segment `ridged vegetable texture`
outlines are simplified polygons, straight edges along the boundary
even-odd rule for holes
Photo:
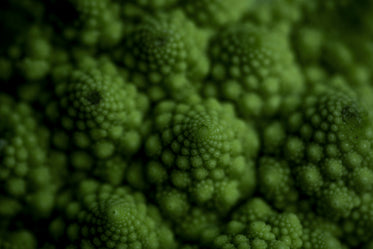
[[[0,7],[0,249],[373,249],[373,0],[63,0],[3,0]]]

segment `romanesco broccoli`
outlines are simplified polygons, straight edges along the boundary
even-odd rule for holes
[[[122,0],[5,0],[0,3],[0,183],[0,249],[317,249],[373,249],[373,0],[367,0]]]

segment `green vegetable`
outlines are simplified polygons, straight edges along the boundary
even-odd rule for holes
[[[71,243],[67,248],[94,248],[98,247],[119,248],[158,248],[162,246],[169,248],[174,248],[175,244],[172,233],[160,216],[156,208],[146,203],[141,193],[132,193],[130,189],[123,187],[114,187],[93,181],[84,181],[80,184],[78,192],[65,193],[70,199],[64,199],[59,208],[64,214],[63,219],[59,218],[52,222],[50,228],[52,236],[57,240],[64,238]]]
[[[256,26],[250,23],[241,23],[229,25],[217,33],[211,40],[209,48],[209,57],[211,62],[210,79],[211,83],[206,86],[206,94],[225,99],[233,102],[238,110],[240,115],[245,118],[272,116],[281,108],[281,103],[285,97],[291,94],[300,94],[304,89],[304,84],[299,69],[294,61],[294,56],[289,46],[286,35],[282,32],[262,27]]]
[[[373,248],[373,5],[373,0],[208,0],[16,0],[4,0],[0,7],[0,249],[335,249],[368,249]]]
[[[207,44],[208,32],[198,29],[192,21],[186,18],[183,12],[177,11],[170,13],[162,13],[155,15],[145,15],[141,17],[140,23],[131,27],[124,37],[124,43],[122,49],[121,61],[128,70],[129,78],[137,85],[148,94],[151,99],[158,100],[165,97],[170,96],[177,99],[184,98],[196,90],[200,83],[199,81],[208,73],[208,61],[205,55],[205,48]]]
[[[208,100],[197,104],[175,104],[171,102],[162,102],[154,110],[154,130],[145,143],[145,151],[150,160],[146,167],[146,172],[149,183],[155,185],[160,193],[156,195],[161,207],[169,216],[184,216],[191,202],[209,207],[217,211],[225,212],[231,208],[238,200],[251,194],[255,183],[255,171],[253,167],[253,160],[256,156],[259,143],[255,132],[251,127],[235,117],[231,105],[222,106],[215,100]],[[168,191],[172,191],[171,196],[179,195],[176,201],[169,196]],[[170,203],[179,202],[175,207]]]
[[[0,117],[1,121],[0,126],[0,165],[1,199],[0,215],[6,217],[12,217],[21,212],[36,216],[48,216],[52,209],[55,196],[56,185],[54,183],[52,177],[51,169],[46,161],[46,151],[47,147],[48,131],[38,125],[36,118],[29,105],[25,103],[17,103],[8,96],[0,95]]]

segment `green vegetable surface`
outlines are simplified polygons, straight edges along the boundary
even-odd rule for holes
[[[0,7],[0,249],[373,249],[373,0],[62,0],[3,0]]]

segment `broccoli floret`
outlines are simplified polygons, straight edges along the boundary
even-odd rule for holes
[[[284,209],[292,208],[291,203],[296,203],[299,197],[299,193],[294,186],[294,180],[291,173],[291,169],[286,161],[285,161],[270,157],[262,157],[259,162],[258,169],[258,181],[260,182],[259,189],[262,195],[268,200],[272,201],[276,207]]]
[[[29,84],[45,79],[50,72],[53,59],[51,55],[53,48],[50,40],[53,33],[49,27],[45,26],[32,25],[23,33],[19,34],[10,45],[1,47],[0,52],[1,61],[0,66],[0,80],[4,81],[9,88],[13,88],[10,83],[20,79],[18,78],[23,78],[27,80]],[[20,85],[24,85],[27,83],[19,84]]]
[[[215,240],[213,248],[233,248],[231,249],[238,248],[256,249],[265,248],[277,249],[294,248],[301,248],[302,244],[301,235],[302,237],[302,226],[297,216],[292,213],[277,213],[260,198],[255,198],[242,205],[232,215],[232,219],[227,223],[226,234],[219,235]]]
[[[344,235],[348,243],[356,247],[362,246],[365,243],[369,244],[368,242],[373,236],[372,230],[373,226],[373,197],[371,192],[365,194],[361,197],[361,201],[360,205],[353,209],[351,216],[344,220],[343,223]]]
[[[126,166],[126,159],[131,155],[137,152],[141,144],[143,129],[139,128],[148,105],[147,98],[136,90],[135,86],[124,81],[123,77],[108,65],[99,69],[96,65],[91,65],[87,62],[81,65],[82,69],[74,70],[66,69],[66,77],[56,82],[54,94],[47,104],[47,116],[52,124],[58,127],[52,135],[53,144],[60,150],[71,150],[68,160],[75,169],[85,171],[93,169],[93,173],[106,180],[115,184],[120,182]]]
[[[209,57],[211,61],[210,84],[206,85],[205,90],[207,95],[217,96],[231,101],[235,104],[239,112],[239,115],[245,118],[258,117],[262,118],[273,116],[279,109],[284,98],[288,95],[295,94],[299,94],[303,91],[304,87],[303,81],[299,69],[295,63],[293,54],[289,47],[286,35],[279,31],[272,31],[266,28],[256,26],[250,23],[239,23],[227,26],[217,33],[211,40],[209,47]]]
[[[373,84],[373,47],[373,0],[186,0],[3,0],[0,6],[0,248],[53,249],[283,249],[368,249],[372,247],[373,229]]]
[[[62,39],[66,42],[78,42],[84,46],[107,48],[111,48],[121,41],[123,33],[123,24],[120,18],[121,7],[116,1],[106,0],[70,0],[62,2],[54,0],[47,1],[53,11],[50,14],[50,18],[55,26],[60,29],[63,35]],[[67,11],[70,15],[65,15]]]
[[[93,181],[88,180],[81,182],[77,193],[70,193],[70,198],[67,202],[65,196],[61,197],[62,200],[59,208],[61,211],[60,217],[53,222],[50,227],[51,232],[56,239],[63,238],[67,239],[68,248],[95,248],[99,247],[110,248],[174,248],[175,244],[172,233],[159,216],[158,211],[152,206],[146,203],[143,196],[139,193],[135,193],[125,187],[114,187]]]
[[[0,215],[7,217],[15,215],[19,212],[29,213],[37,217],[48,216],[53,206],[56,187],[53,183],[51,170],[46,161],[46,156],[48,133],[43,127],[40,127],[30,106],[25,103],[17,103],[10,97],[6,95],[0,95],[0,184],[1,202]]]
[[[348,217],[352,210],[360,204],[359,194],[371,191],[372,187],[371,180],[373,173],[370,168],[370,142],[371,126],[364,109],[359,104],[358,100],[341,91],[321,90],[310,94],[304,100],[299,109],[288,115],[283,126],[277,123],[267,127],[264,132],[264,142],[266,146],[268,155],[277,155],[286,160],[281,163],[274,161],[263,160],[260,166],[261,188],[262,192],[280,207],[286,206],[285,202],[298,200],[297,193],[305,196],[312,197],[321,214],[331,217]],[[280,188],[274,187],[279,183]]]
[[[303,244],[303,248],[309,248],[315,249],[322,248],[341,249],[345,248],[341,241],[343,230],[338,224],[316,215],[307,201],[301,201],[297,207],[295,207],[295,212],[299,219],[303,227],[303,232],[302,236]]]
[[[64,130],[69,131],[73,131],[71,135],[75,136],[75,142],[77,146],[83,148],[91,146],[91,139],[93,144],[92,148],[96,153],[97,157],[102,158],[110,156],[115,146],[108,141],[112,140],[117,141],[122,139],[125,134],[136,128],[141,123],[143,106],[140,106],[147,100],[142,100],[142,96],[138,94],[134,86],[129,84],[125,84],[121,78],[103,73],[99,70],[92,69],[86,72],[78,70],[71,73],[66,82],[62,82],[56,85],[55,93],[58,101],[51,103],[48,109],[48,114],[54,122],[60,122]],[[128,149],[128,153],[137,148],[136,139],[129,141],[122,141],[124,147]],[[103,142],[104,138],[108,140],[106,143]]]
[[[168,208],[170,201],[166,201],[165,209],[169,215],[182,216],[186,213],[177,207],[187,210],[188,202],[191,202],[225,212],[242,198],[251,193],[255,184],[255,175],[253,165],[253,161],[259,145],[255,130],[236,117],[230,105],[222,105],[213,99],[190,105],[192,104],[179,104],[171,102],[164,102],[155,108],[154,119],[154,130],[147,140],[145,146],[146,152],[149,157],[150,161],[147,165],[147,170],[148,181],[159,188],[158,198],[162,207],[164,195],[173,196],[180,202],[175,210]],[[163,189],[175,189],[170,192]]]
[[[200,30],[180,12],[174,12],[172,13],[160,13],[156,15],[142,17],[140,24],[136,25],[128,31],[124,38],[122,61],[128,70],[130,79],[141,88],[145,90],[152,100],[158,100],[165,97],[184,98],[198,89],[198,80],[202,79],[207,73],[208,69],[208,62],[205,50],[208,34]]]
[[[185,215],[177,218],[171,219],[172,227],[175,234],[182,242],[182,244],[189,242],[193,242],[201,246],[203,245],[205,246],[210,245],[221,230],[222,226],[221,222],[218,217],[217,213],[213,211],[206,211],[205,209],[197,208],[192,208]]]

